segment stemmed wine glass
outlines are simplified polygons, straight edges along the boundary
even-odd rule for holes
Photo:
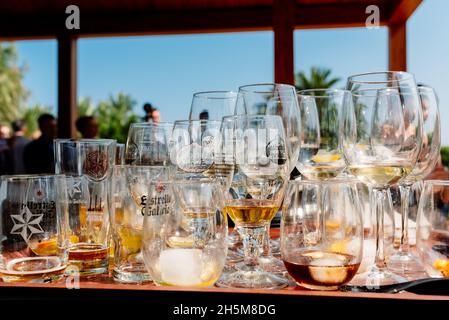
[[[364,82],[356,81],[359,77],[363,79],[370,75],[351,76],[348,81],[348,88],[352,88],[353,104],[347,104],[343,111],[343,121],[340,134],[342,151],[350,173],[354,175],[360,180],[370,186],[373,193],[371,207],[376,217],[376,253],[375,264],[366,276],[367,285],[379,285],[400,282],[405,279],[390,272],[387,268],[385,261],[383,242],[384,205],[389,187],[405,177],[410,173],[417,160],[421,146],[422,117],[421,106],[416,86],[412,75],[401,72],[372,73],[373,80]],[[361,85],[354,87],[355,82]],[[362,83],[366,85],[363,89]],[[384,82],[380,83],[381,78]]]
[[[210,120],[221,121],[223,117],[227,116],[234,115],[237,97],[237,93],[232,91],[209,91],[205,92],[198,92],[193,95],[191,107],[189,115],[189,120]],[[236,230],[235,230],[228,235],[228,242],[229,246],[228,255],[228,262],[234,263],[242,260],[243,256],[236,249],[241,240]]]
[[[388,262],[388,267],[392,270],[404,273],[422,271],[423,269],[417,257],[410,251],[409,236],[409,213],[410,209],[409,205],[411,196],[415,196],[412,191],[416,192],[416,198],[419,199],[422,187],[422,181],[434,168],[439,157],[441,141],[439,112],[437,100],[434,90],[432,88],[424,86],[419,86],[418,91],[421,101],[423,117],[423,127],[421,144],[421,150],[416,163],[411,173],[405,178],[400,181],[399,185],[401,200],[401,233],[399,250],[389,257]]]
[[[313,89],[299,91],[298,95],[302,121],[301,148],[297,164],[298,171],[307,179],[312,180],[325,180],[334,178],[342,172],[346,165],[341,155],[338,138],[340,127],[342,110],[346,104],[351,103],[351,96],[350,92],[346,90],[330,89]]]
[[[210,91],[206,92],[202,92],[194,93],[193,97],[190,111],[189,116],[189,120],[221,120],[225,116],[233,115],[234,113],[237,97],[237,93],[232,91]]]
[[[281,206],[289,172],[289,159],[286,150],[287,143],[281,117],[277,116],[253,115],[242,115],[223,119],[233,122],[233,145],[235,157],[235,169],[230,189],[225,200],[225,211],[234,222],[238,231],[243,239],[243,245],[245,257],[245,265],[221,278],[217,284],[222,287],[267,289],[287,286],[287,280],[265,271],[260,267],[259,258],[260,250],[265,234],[266,227],[271,221]]]
[[[296,90],[294,86],[283,84],[268,83],[270,84],[257,84],[241,86],[239,90],[235,113],[237,115],[277,115],[281,117],[285,133],[286,141],[286,148],[289,160],[288,167],[289,175],[295,168],[299,153],[300,147],[301,121]],[[270,225],[267,223],[264,238],[263,253],[260,259],[264,269],[271,272],[285,273],[285,269],[284,265],[280,259],[273,257],[271,249],[271,244],[276,244],[277,240],[270,240]],[[277,243],[276,247],[280,248]]]
[[[125,164],[141,166],[165,166],[170,165],[169,160],[169,145],[173,128],[173,123],[165,122],[143,122],[141,123],[132,123],[129,129],[125,150]]]

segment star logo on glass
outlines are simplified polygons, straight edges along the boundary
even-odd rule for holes
[[[40,225],[41,221],[43,217],[43,214],[32,214],[30,210],[25,206],[22,210],[20,214],[16,215],[11,215],[14,225],[11,231],[11,234],[18,234],[24,239],[27,243],[33,234],[39,234],[44,232]]]

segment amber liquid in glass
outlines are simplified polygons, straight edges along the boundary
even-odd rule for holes
[[[361,263],[354,263],[355,257],[351,255],[340,253],[336,253],[321,251],[307,251],[289,257],[284,261],[287,271],[299,285],[312,289],[331,290],[335,290],[340,286],[350,281],[355,275]]]
[[[225,206],[224,210],[230,217],[236,225],[259,225],[263,224],[268,223],[274,218],[279,209],[279,205],[275,205],[272,201],[263,200],[245,199],[234,201],[232,203]]]

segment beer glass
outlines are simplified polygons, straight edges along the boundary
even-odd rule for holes
[[[115,245],[114,254],[114,258],[113,277],[115,281],[127,283],[141,283],[150,281],[150,277],[145,268],[141,250],[143,221],[148,199],[148,185],[150,180],[155,178],[164,176],[168,172],[165,167],[145,166],[115,165],[114,172],[112,180],[113,200],[111,215],[111,224],[113,240]]]
[[[78,271],[81,276],[90,276],[108,272],[108,260],[110,236],[109,229],[109,217],[111,202],[111,181],[112,171],[115,160],[116,144],[115,140],[103,139],[83,139],[79,140],[65,139],[56,139],[54,143],[55,148],[56,172],[67,175],[69,210],[69,262],[73,271]]]
[[[0,178],[0,277],[5,282],[47,282],[57,280],[63,277],[64,271],[67,265],[67,237],[66,228],[68,220],[67,213],[67,193],[65,175],[18,175],[16,176],[4,176]]]

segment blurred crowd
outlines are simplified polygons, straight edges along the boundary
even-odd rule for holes
[[[39,132],[36,139],[26,137],[26,126],[24,120],[19,120],[13,121],[10,125],[0,124],[0,175],[9,174],[27,174],[54,173],[54,163],[53,140],[58,137],[57,126],[57,120],[52,114],[42,114],[38,119],[38,124]],[[94,139],[99,137],[99,128],[97,120],[94,116],[81,116],[76,121],[75,125],[80,138],[89,139]],[[145,103],[143,107],[145,115],[142,120],[146,122],[160,122],[160,111],[149,103]]]

